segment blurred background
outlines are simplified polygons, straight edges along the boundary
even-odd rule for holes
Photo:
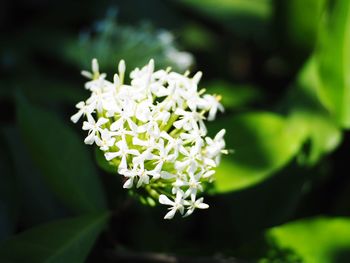
[[[350,139],[348,129],[350,125],[350,0],[144,0],[115,1],[109,0],[91,1],[6,0],[1,2],[0,17],[0,168],[0,262],[236,262],[285,263],[291,262],[350,263],[350,193],[349,163]],[[226,111],[208,125],[212,134],[225,127],[227,147],[235,152],[225,157],[217,171],[215,184],[205,195],[211,209],[196,212],[189,218],[163,221],[163,207],[148,207],[146,198],[133,196],[124,190],[120,179],[102,160],[98,152],[83,144],[84,135],[80,128],[70,122],[70,116],[76,112],[75,104],[88,96],[80,70],[90,70],[91,58],[98,58],[102,72],[112,76],[120,59],[125,59],[128,72],[136,67],[141,67],[154,57],[157,69],[172,67],[174,71],[183,72],[189,69],[193,75],[198,69],[204,73],[200,85],[210,93],[221,94]]]

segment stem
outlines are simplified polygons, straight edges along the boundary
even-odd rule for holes
[[[163,130],[167,132],[172,126],[174,122],[178,119],[179,116],[173,113],[171,117],[168,121],[166,125],[164,127],[162,126],[161,125],[160,130]]]

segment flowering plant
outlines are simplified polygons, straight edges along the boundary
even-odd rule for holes
[[[92,72],[82,71],[83,75],[90,79],[85,85],[86,90],[91,91],[91,96],[84,102],[80,102],[75,106],[80,110],[70,118],[75,124],[83,115],[86,119],[83,123],[82,129],[89,132],[84,141],[87,144],[96,144],[104,154],[107,161],[116,168],[117,172],[125,177],[123,187],[128,189],[144,187],[150,196],[159,200],[159,203],[170,206],[169,211],[164,218],[172,219],[177,211],[186,216],[191,215],[196,208],[204,209],[209,207],[197,195],[204,190],[205,185],[212,182],[215,167],[219,164],[221,152],[226,154],[224,138],[225,130],[221,130],[213,139],[207,136],[207,131],[204,120],[213,121],[218,110],[223,111],[223,106],[219,103],[220,97],[204,94],[205,90],[198,90],[198,86],[202,73],[198,72],[190,79],[188,71],[183,75],[173,72],[169,69],[155,71],[153,59],[141,69],[137,68],[131,72],[130,77],[131,81],[130,85],[124,84],[125,70],[125,62],[121,60],[118,66],[118,74],[114,75],[113,82],[106,80],[106,74],[99,72],[98,60],[92,59]]]

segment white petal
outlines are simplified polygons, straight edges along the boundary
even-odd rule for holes
[[[206,172],[202,175],[203,178],[207,178],[213,175],[214,173],[215,175],[215,171],[214,170],[210,170]]]
[[[113,80],[113,84],[116,86],[119,86],[120,84],[120,80],[118,74],[114,74]]]
[[[129,118],[127,120],[129,127],[133,132],[137,132],[137,130],[138,126]]]
[[[177,120],[179,121],[175,121],[173,124],[174,127],[178,129],[181,129],[182,128],[184,124],[184,120]]]
[[[128,154],[135,155],[140,155],[139,151],[134,149],[130,149],[129,151],[128,149]]]
[[[158,163],[154,169],[156,171],[160,172],[162,168],[163,164],[162,160],[161,162]]]
[[[119,64],[118,65],[118,69],[119,75],[124,75],[126,68],[125,62],[124,60],[120,60]]]
[[[88,122],[90,125],[91,125],[96,123],[94,118],[90,115],[87,116]]]
[[[97,136],[96,135],[95,141],[96,145],[100,147],[101,146],[103,146],[103,141]]]
[[[205,164],[211,166],[212,167],[216,167],[216,164],[214,160],[207,158],[205,158],[204,161]]]
[[[165,215],[164,219],[172,219],[174,216],[176,212],[176,209],[172,209]]]
[[[183,217],[186,217],[192,214],[194,210],[193,208],[189,208],[186,213]]]
[[[83,112],[82,111],[78,111],[77,113],[72,116],[70,117],[72,118],[70,118],[73,123],[77,123],[79,119],[80,119],[83,114]]]
[[[216,135],[214,139],[216,141],[221,139],[225,135],[226,131],[227,130],[223,129],[219,131]]]
[[[100,126],[108,122],[109,120],[103,117],[99,118],[96,124],[98,126]]]
[[[94,74],[98,73],[99,71],[99,66],[98,62],[96,58],[93,58],[92,61],[92,70]]]
[[[161,173],[160,172],[161,178],[165,179],[169,179],[174,178],[177,176],[174,174],[172,174],[168,172],[164,171],[163,171]]]
[[[91,79],[93,78],[93,76],[90,72],[83,70],[82,72],[81,70],[81,75],[83,75],[83,76],[88,78]]]
[[[147,126],[145,125],[141,125],[143,126],[138,126],[137,129],[137,133],[143,133],[147,130]]]
[[[139,178],[139,179],[136,187],[138,188],[142,186],[142,184],[148,184],[149,182],[149,177],[144,175]]]
[[[107,161],[109,161],[121,155],[120,154],[119,152],[107,152],[106,154],[105,152],[105,157]]]
[[[152,59],[150,59],[148,66],[149,72],[152,73],[154,72],[154,60]]]
[[[136,145],[143,146],[147,146],[147,142],[139,139],[138,137],[133,137],[133,144]]]
[[[159,203],[166,205],[172,205],[170,206],[174,205],[174,202],[169,199],[168,197],[163,194],[162,193],[159,197]]]
[[[124,155],[123,154],[121,161],[121,163],[119,165],[118,170],[122,170],[127,168],[126,156]]]
[[[204,203],[200,203],[196,205],[196,208],[203,209],[208,209],[209,207],[209,205]]]
[[[133,185],[133,177],[129,178],[123,185],[123,189],[124,188],[130,189]]]
[[[147,175],[148,174],[151,175],[153,179],[158,179],[162,176],[161,175],[159,172],[152,170],[154,171],[148,171]]]
[[[90,133],[85,139],[84,142],[85,144],[89,144],[90,145],[94,143],[95,139],[95,135],[94,133]]]
[[[123,124],[123,119],[120,119],[116,121],[111,124],[110,129],[112,131],[116,131],[120,129]]]
[[[202,76],[202,72],[200,71],[199,71],[194,75],[193,80],[193,82],[197,85],[199,82]]]
[[[85,130],[89,130],[93,127],[92,126],[89,122],[84,121],[83,124],[82,129]]]

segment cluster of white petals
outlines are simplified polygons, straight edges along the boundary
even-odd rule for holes
[[[204,94],[204,90],[198,90],[198,83],[201,77],[201,72],[196,73],[192,78],[188,77],[188,71],[183,75],[173,72],[169,69],[154,71],[154,60],[141,69],[137,68],[130,73],[130,85],[124,85],[125,63],[122,59],[118,66],[118,74],[114,75],[113,82],[106,80],[106,74],[100,73],[97,59],[92,60],[92,72],[82,71],[83,75],[90,79],[84,87],[91,92],[91,96],[86,100],[77,104],[78,112],[70,118],[75,124],[81,117],[85,118],[82,128],[88,132],[84,142],[88,144],[96,144],[104,154],[107,161],[116,168],[116,172],[125,176],[123,188],[143,187],[162,204],[170,206],[169,211],[164,217],[171,220],[177,211],[184,216],[190,215],[197,208],[202,209],[209,208],[198,195],[203,191],[205,185],[213,180],[214,169],[219,163],[221,153],[226,153],[224,138],[225,130],[221,130],[213,139],[208,137],[204,119],[214,120],[218,110],[223,112],[223,108],[219,101],[220,97]]]

